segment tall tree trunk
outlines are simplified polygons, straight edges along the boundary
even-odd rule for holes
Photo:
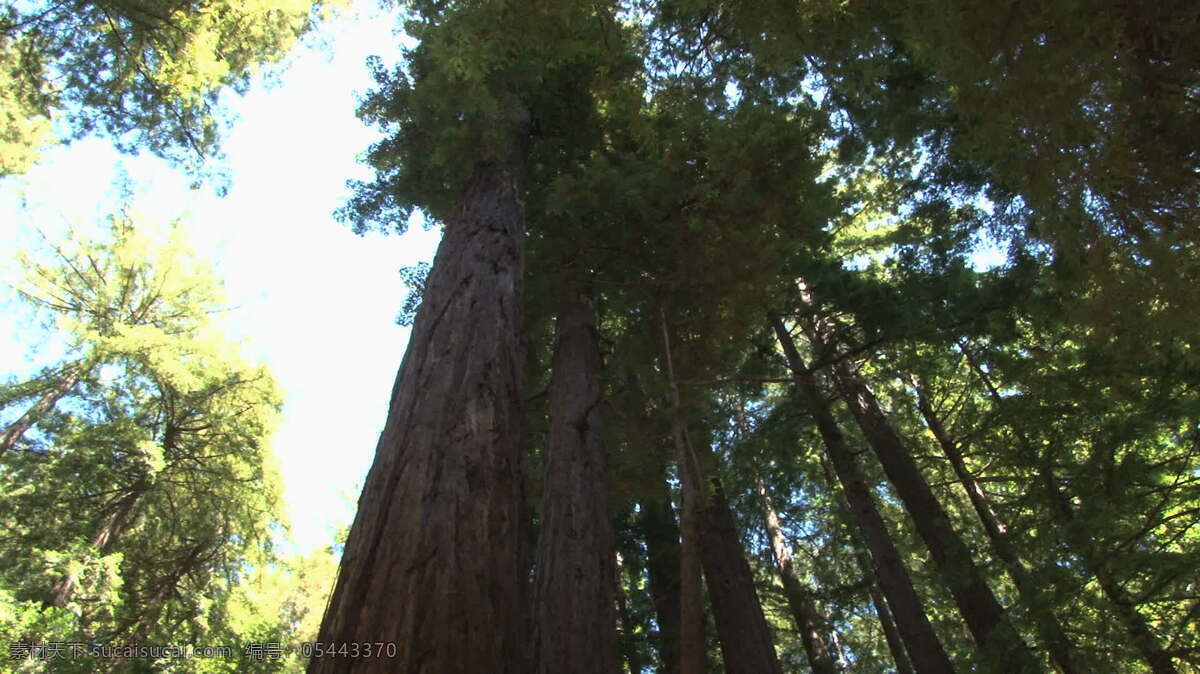
[[[987,534],[993,552],[1004,564],[1023,602],[1031,612],[1040,636],[1058,667],[1065,674],[1079,674],[1084,671],[1078,663],[1072,644],[1056,618],[1041,597],[1042,591],[1008,536],[1006,527],[1002,524],[990,504],[985,493],[967,467],[963,456],[957,444],[948,434],[930,400],[924,382],[914,381],[919,410],[962,485]]]
[[[17,419],[3,430],[0,434],[0,456],[2,456],[15,446],[22,436],[61,399],[71,391],[82,377],[86,369],[84,361],[77,361],[64,367],[57,381],[45,391],[39,399]]]
[[[660,311],[660,317],[672,412],[671,426],[677,461],[681,495],[680,531],[681,535],[680,556],[680,603],[679,674],[702,674],[705,670],[704,610],[700,531],[701,508],[705,500],[699,462],[688,436],[687,425],[674,373],[671,343],[664,309]]]
[[[1133,599],[1113,574],[1103,555],[1091,539],[1081,533],[1075,521],[1075,510],[1069,498],[1061,489],[1051,461],[1043,455],[1039,469],[1043,485],[1050,498],[1053,518],[1061,531],[1065,532],[1068,545],[1083,561],[1084,567],[1096,580],[1104,596],[1113,607],[1136,649],[1155,674],[1177,674],[1172,657],[1161,645],[1143,616],[1137,609]]]
[[[649,589],[654,606],[658,631],[658,649],[661,663],[660,674],[677,674],[679,669],[680,611],[681,607],[680,580],[681,563],[680,554],[680,532],[672,506],[665,468],[660,462],[656,462],[658,473],[649,477],[658,494],[642,502],[638,521],[647,549],[647,572]]]
[[[389,412],[344,550],[339,575],[318,635],[324,643],[379,642],[396,645],[396,658],[313,658],[309,672],[395,672],[439,674],[524,674],[527,564],[524,557],[523,468],[519,392],[524,217],[520,183],[524,152],[516,152],[513,160],[477,163],[446,225],[393,392]]]
[[[674,443],[663,435],[658,441],[668,444],[650,448],[645,465],[648,471],[644,481],[647,489],[638,505],[638,514],[633,523],[636,534],[646,545],[645,567],[648,590],[654,610],[657,629],[651,640],[659,659],[658,674],[678,674],[680,659],[679,650],[681,611],[680,573],[681,569],[680,530],[673,505],[667,469],[668,446]],[[635,376],[627,380],[628,388],[639,396],[640,411],[636,414],[637,422],[641,427],[653,427],[654,422],[646,411],[644,399]]]
[[[532,635],[533,671],[542,674],[577,672],[581,674],[615,674],[618,670],[615,553],[607,500],[607,460],[601,434],[599,373],[601,362],[591,300],[582,293],[566,299],[559,310],[549,405],[550,424],[532,607],[533,630]]]
[[[825,645],[821,630],[827,622],[807,599],[807,592],[794,567],[792,555],[783,533],[778,516],[761,475],[755,473],[755,480],[763,511],[765,526],[784,589],[784,593],[812,669],[817,674],[834,674],[837,670],[833,656]]]
[[[865,555],[859,555],[858,562],[864,574],[868,574],[869,581],[868,592],[894,663],[897,669],[898,674],[914,674],[914,670],[906,652],[895,621],[878,584],[875,580],[873,574],[869,574],[870,569],[869,562]]]
[[[707,479],[700,515],[700,550],[706,584],[727,674],[777,674],[781,672],[770,631],[754,586],[753,574],[745,557],[742,541],[722,484],[718,478],[712,476]],[[703,466],[711,466],[714,461],[706,447],[697,443],[696,448]]]
[[[856,564],[867,583],[868,594],[876,614],[898,674],[914,674],[913,666],[906,652],[904,642],[888,604],[880,589],[878,574],[874,571],[871,558],[863,545],[860,526],[858,532],[851,530],[851,538]],[[838,480],[828,458],[823,458],[821,465],[829,488],[833,489]],[[837,505],[845,519],[853,519],[852,511],[843,492],[837,500]]]
[[[697,476],[687,468],[681,466],[680,563],[679,577],[680,595],[680,613],[678,650],[679,656],[679,674],[703,674],[706,669],[705,622],[700,534],[700,506],[703,496],[697,493]],[[674,434],[686,467],[688,444],[679,431]]]
[[[969,549],[954,529],[947,514],[879,405],[876,398],[857,368],[849,359],[840,359],[834,365],[834,381],[842,399],[846,402],[895,489],[954,599],[959,611],[989,664],[1004,672],[1037,672],[1041,668],[1013,626],[972,558]],[[806,330],[817,352],[831,352],[828,340],[831,326],[815,323]]]
[[[148,483],[139,480],[109,508],[91,542],[92,546],[98,550],[101,556],[106,555],[124,531],[134,507],[148,488]],[[44,605],[48,607],[65,607],[73,595],[77,579],[76,573],[69,572],[52,587],[49,597]]]
[[[815,421],[852,514],[860,529],[869,550],[880,586],[887,599],[898,628],[914,666],[922,673],[950,673],[954,670],[929,621],[898,550],[895,546],[851,451],[834,418],[813,374],[808,370],[780,316],[770,311],[769,318],[788,361],[803,401]]]
[[[1106,600],[1111,604],[1139,654],[1155,674],[1177,674],[1172,656],[1165,650],[1137,608],[1132,598],[1115,577],[1107,564],[1103,551],[1097,549],[1093,542],[1075,523],[1075,509],[1069,497],[1061,489],[1051,460],[1045,453],[1039,452],[1019,425],[1009,422],[1009,426],[1025,454],[1038,462],[1038,473],[1051,505],[1050,512],[1060,531],[1064,533],[1068,545],[1083,562],[1083,566],[1097,581]],[[1005,402],[988,375],[968,350],[959,346],[967,361],[986,389],[996,409],[1002,410]]]
[[[672,427],[677,449],[684,514],[681,578],[682,592],[681,620],[683,629],[681,644],[681,674],[689,674],[690,668],[703,667],[703,612],[699,573],[701,564],[712,607],[726,671],[732,674],[778,674],[780,669],[768,626],[754,587],[753,575],[745,558],[740,536],[720,480],[714,477],[705,479],[705,469],[713,463],[706,443],[691,444],[676,382],[665,312],[660,313],[673,414]],[[695,536],[696,558],[690,558],[691,536]]]

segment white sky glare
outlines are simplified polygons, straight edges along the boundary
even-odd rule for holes
[[[271,441],[280,461],[296,546],[304,551],[330,543],[336,527],[349,522],[384,419],[392,385],[409,333],[394,322],[405,293],[398,269],[432,257],[440,233],[414,225],[404,237],[374,234],[359,238],[331,215],[348,197],[347,178],[369,179],[371,172],[356,159],[379,135],[355,118],[356,96],[373,85],[364,60],[374,53],[390,64],[398,59],[402,37],[394,36],[395,17],[361,10],[324,24],[317,37],[325,48],[297,47],[275,85],[266,87],[257,81],[245,97],[227,99],[236,119],[223,144],[231,177],[229,195],[219,199],[210,186],[191,191],[188,178],[156,158],[121,156],[106,140],[88,139],[48,151],[28,175],[0,180],[0,233],[3,279],[14,280],[13,251],[38,245],[38,228],[53,239],[72,227],[95,226],[119,203],[111,186],[123,170],[132,180],[134,212],[143,225],[164,226],[181,217],[199,256],[210,261],[225,287],[230,335],[242,339],[248,360],[266,363],[280,383],[286,397],[282,426]],[[23,373],[33,363],[52,358],[36,330],[18,328],[28,324],[9,300],[0,305],[1,321],[11,327],[0,334],[0,375]]]

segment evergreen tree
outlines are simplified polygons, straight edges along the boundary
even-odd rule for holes
[[[721,455],[719,390],[741,380],[769,418],[797,405],[776,386],[795,382],[803,411],[788,427],[826,446],[832,481],[814,459],[778,491],[824,504],[813,535],[837,554],[812,567],[813,591],[828,608],[828,652],[840,662],[934,671],[977,667],[1037,669],[1040,656],[1069,672],[1106,651],[1126,666],[1192,657],[1180,630],[1189,613],[1182,547],[1194,525],[1182,417],[1150,411],[1190,409],[1191,341],[1178,301],[1194,293],[1162,270],[1188,278],[1195,260],[1186,225],[1194,216],[1194,180],[1174,175],[1164,145],[1196,112],[1188,91],[1194,49],[1170,44],[1195,13],[1181,6],[1143,12],[1104,5],[1093,20],[1059,6],[1040,15],[982,5],[950,6],[663,2],[589,12],[531,2],[520,20],[493,6],[426,7],[411,32],[424,40],[401,71],[385,74],[363,112],[395,133],[371,151],[378,179],[361,187],[346,213],[358,226],[394,222],[418,205],[444,224],[452,246],[481,160],[506,162],[518,126],[523,222],[505,229],[525,246],[524,289],[477,305],[525,306],[523,328],[503,321],[504,344],[524,337],[530,379],[543,383],[552,357],[549,318],[584,277],[596,304],[607,380],[597,395],[629,399],[611,428],[611,512],[637,511],[626,573],[646,582],[647,598],[624,582],[626,605],[654,606],[660,671],[700,671],[712,660],[710,614],[727,669],[792,661],[801,642],[770,618],[767,544],[747,555],[746,524],[760,519],[749,466]],[[929,459],[919,448],[946,449],[923,404],[895,380],[916,372],[962,394],[980,419],[959,429],[992,464],[964,456]],[[758,326],[764,307],[782,307],[797,279],[809,281],[821,303],[815,314],[845,317],[814,337],[807,364],[778,315],[772,325],[788,362],[762,343]],[[438,317],[442,345],[453,345],[483,319],[450,312],[435,283],[458,289],[477,278],[438,260],[430,271],[414,327],[421,336],[423,315]],[[534,577],[542,584],[569,555],[553,554],[559,510],[569,503],[595,517],[596,484],[531,508],[543,538]],[[1007,265],[985,275],[971,270],[976,243],[989,236],[1011,251]],[[988,349],[994,397],[961,366],[960,342]],[[1079,485],[1103,479],[1106,500],[1123,505],[1123,537],[1106,535],[1100,520],[1117,516]],[[342,575],[416,600],[424,594],[362,568]],[[1098,556],[1098,541],[1156,561],[1140,570]],[[529,456],[553,468],[556,448],[532,431]],[[1005,434],[1017,403],[1044,427]],[[367,541],[389,540],[370,486],[363,502],[377,526]],[[1171,89],[1141,118],[1130,111],[1164,81]],[[1134,384],[1140,362],[1179,386]],[[443,390],[454,368],[424,369],[429,391]],[[1156,518],[1136,494],[1154,494],[1177,509]],[[1128,648],[1100,627],[1111,613],[1125,626]],[[532,428],[555,427],[538,403],[527,405]],[[859,446],[878,450],[886,469],[859,460]],[[1068,424],[1052,411],[1075,405],[1087,413]],[[848,510],[869,554],[846,535]],[[595,616],[609,635],[617,619],[608,607]],[[507,243],[479,250],[475,260],[494,260]],[[547,621],[540,621],[537,644],[555,642]],[[829,406],[830,388],[851,404],[847,411]],[[801,452],[794,444],[770,449],[781,460]],[[1101,390],[1122,390],[1121,403],[1102,403]],[[958,613],[968,617],[975,644],[960,632]],[[534,594],[534,613],[552,599],[544,588]],[[452,442],[427,451],[452,455],[464,446]],[[452,409],[453,397],[435,397],[430,409]],[[1025,534],[996,538],[998,522]],[[1152,339],[1128,341],[1147,321]],[[1044,590],[1031,593],[1019,562]],[[1167,463],[1132,471],[1148,455]],[[1123,460],[1131,467],[1129,484],[1116,477]],[[514,384],[503,389],[510,405],[521,399]],[[1088,372],[1071,388],[1062,372]],[[992,36],[982,42],[961,39],[974,30]],[[973,482],[975,498],[949,487]],[[774,541],[797,534],[781,522]],[[1064,476],[1054,488],[1038,474]],[[378,464],[397,450],[387,441]],[[538,48],[523,41],[536,28]]]
[[[314,617],[331,556],[273,561],[266,542],[278,527],[278,486],[265,440],[280,398],[267,374],[238,360],[203,314],[217,305],[215,283],[173,245],[157,246],[120,218],[109,241],[59,248],[55,264],[31,262],[26,297],[59,317],[70,347],[62,360],[1,388],[0,623],[8,636],[139,642],[271,639],[361,645],[307,662],[311,671],[514,672],[629,671],[1036,671],[1179,671],[1200,665],[1197,534],[1196,208],[1197,10],[1188,3],[1068,2],[1035,8],[972,2],[531,2],[420,2],[409,3],[407,30],[419,43],[393,71],[373,63],[378,84],[359,112],[386,133],[367,155],[376,177],[358,185],[342,215],[357,229],[401,230],[415,208],[445,232],[434,265],[405,272],[413,291],[400,314],[414,328],[320,631]],[[312,2],[7,4],[0,12],[0,174],[24,171],[57,113],[75,135],[98,129],[165,156],[198,158],[216,149],[218,91],[243,86],[259,64],[275,62],[317,17]],[[1002,265],[977,272],[981,243],[1007,250]]]
[[[205,645],[221,615],[218,606],[234,578],[270,560],[271,540],[282,528],[280,482],[268,439],[282,400],[266,370],[245,363],[211,320],[218,309],[218,287],[210,273],[189,254],[176,230],[159,242],[123,217],[113,217],[107,239],[59,245],[51,262],[27,258],[30,274],[22,296],[54,315],[68,338],[67,365],[50,366],[40,377],[4,387],[5,416],[18,418],[6,428],[12,443],[0,466],[0,514],[7,533],[0,542],[5,598],[3,632],[12,643],[154,644]],[[71,658],[69,666],[91,671],[120,665],[115,660],[89,657]],[[36,400],[31,408],[19,406],[29,396]]]
[[[0,3],[0,99],[4,104],[0,119],[0,176],[24,172],[35,159],[54,119],[64,117],[68,131],[76,137],[98,130],[107,133],[126,151],[146,150],[187,163],[194,168],[217,148],[220,126],[218,96],[227,87],[242,91],[260,66],[277,62],[330,6],[309,0],[258,0],[251,2],[216,0],[174,0],[156,3],[115,0],[70,4],[48,1]]]
[[[535,127],[554,144],[558,134],[573,136],[582,121],[561,115],[562,95],[587,103],[587,79],[607,56],[601,36],[614,24],[608,7],[464,5],[447,9],[436,3],[420,3],[408,30],[423,40],[397,74],[379,73],[380,89],[365,103],[365,114],[397,132],[374,148],[369,159],[380,171],[374,184],[361,186],[348,214],[361,227],[370,221],[386,222],[418,205],[445,224],[445,234],[428,276],[375,461],[366,483],[319,639],[330,642],[363,641],[397,643],[397,659],[359,659],[348,665],[361,671],[522,672],[527,668],[523,477],[524,451],[520,413],[521,305],[524,272],[525,186],[529,175],[554,168],[534,164],[548,149],[531,136]],[[311,671],[342,671],[343,663],[329,658],[313,661]]]

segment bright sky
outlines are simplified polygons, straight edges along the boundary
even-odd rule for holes
[[[364,59],[374,53],[390,63],[398,59],[400,39],[392,33],[394,18],[367,11],[326,24],[318,36],[326,49],[298,48],[275,86],[256,84],[244,98],[229,99],[238,120],[224,142],[232,178],[229,196],[219,199],[209,187],[190,191],[187,178],[156,158],[121,156],[105,140],[89,139],[49,151],[26,177],[0,180],[1,279],[13,280],[12,252],[39,241],[35,226],[53,238],[68,229],[96,223],[115,205],[112,184],[123,169],[134,182],[134,211],[143,223],[167,223],[181,216],[199,254],[212,261],[232,306],[229,330],[244,340],[247,358],[267,364],[287,395],[282,426],[272,441],[282,467],[296,547],[304,551],[330,543],[336,527],[349,522],[384,419],[390,392],[409,334],[393,322],[405,296],[398,269],[431,258],[439,235],[415,224],[404,237],[353,234],[330,214],[347,199],[346,179],[371,177],[355,159],[378,135],[355,118],[356,94],[372,87]],[[19,329],[28,322],[6,301],[0,304],[0,321],[16,327],[0,331],[0,376],[25,370],[29,362],[51,357],[36,331]]]

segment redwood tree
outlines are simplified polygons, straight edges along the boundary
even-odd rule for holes
[[[523,269],[523,213],[519,195],[522,158],[518,149],[507,160],[479,162],[446,226],[392,396],[388,417],[346,544],[337,583],[318,637],[320,642],[383,642],[396,645],[396,660],[374,657],[349,661],[314,657],[309,671],[523,672],[524,586],[521,431],[519,410],[520,330],[519,294]]]
[[[528,670],[523,452],[520,407],[526,178],[532,131],[565,133],[587,120],[555,116],[564,91],[584,91],[589,80],[578,73],[595,69],[602,34],[613,25],[604,7],[578,7],[570,3],[516,5],[420,2],[406,29],[421,41],[395,72],[376,71],[380,87],[363,102],[362,115],[395,133],[372,148],[368,158],[378,171],[374,183],[361,185],[343,214],[361,231],[371,224],[390,223],[419,207],[445,227],[442,240],[426,281],[407,350],[392,393],[389,412],[346,544],[339,575],[318,637],[323,643],[383,643],[396,657],[313,657],[309,671],[524,672]]]
[[[879,513],[873,497],[854,456],[829,408],[829,404],[821,392],[815,376],[805,364],[780,316],[771,312],[770,321],[796,380],[802,402],[815,421],[844,494],[869,550],[879,581],[913,665],[923,672],[954,672],[953,668],[938,637],[934,632],[906,567]]]
[[[533,671],[548,674],[566,672],[613,674],[617,671],[616,594],[615,550],[607,500],[607,459],[602,437],[600,372],[601,360],[592,302],[586,293],[570,293],[562,301],[558,315],[549,406],[550,424],[540,522],[532,614]]]

